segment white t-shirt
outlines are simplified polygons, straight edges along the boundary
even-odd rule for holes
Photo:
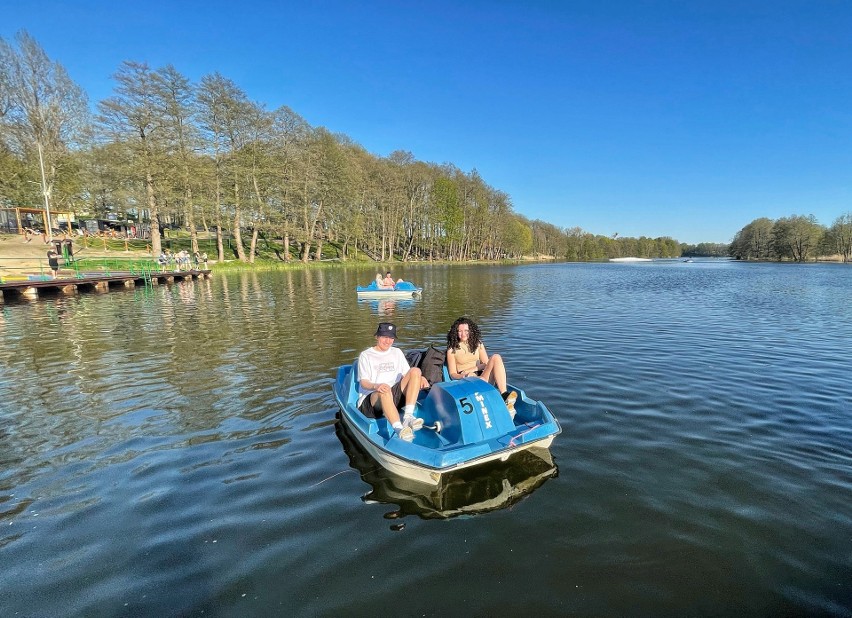
[[[372,347],[365,350],[359,355],[358,364],[358,387],[359,397],[356,405],[360,406],[365,397],[375,391],[364,389],[359,382],[364,379],[375,384],[387,384],[392,387],[405,376],[410,368],[403,352],[398,348],[392,346],[385,352],[379,351]]]

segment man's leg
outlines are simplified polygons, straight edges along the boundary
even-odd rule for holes
[[[405,424],[402,419],[402,415],[399,413],[398,406],[403,400],[403,395],[400,382],[391,388],[390,392],[380,394],[377,403],[380,407],[385,417],[390,423],[401,439],[411,442],[414,439],[413,428]]]
[[[375,392],[370,395],[373,407],[377,410],[381,410],[382,414],[392,425],[401,420],[399,412],[394,401],[394,396],[392,391],[385,393],[381,393]]]
[[[406,374],[401,381],[400,385],[404,394],[404,400],[405,404],[403,408],[404,413],[403,424],[409,426],[416,431],[423,427],[423,420],[415,416],[414,412],[421,387],[421,370],[413,366]]]
[[[403,378],[401,382],[402,391],[405,396],[405,405],[415,405],[421,388],[421,369],[412,366]]]

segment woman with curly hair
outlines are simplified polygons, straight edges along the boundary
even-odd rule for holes
[[[479,329],[473,321],[466,317],[459,317],[453,324],[447,335],[447,365],[449,373],[451,379],[460,379],[471,376],[477,377],[495,385],[506,403],[511,416],[514,417],[514,404],[517,397],[517,392],[507,390],[506,370],[502,358],[498,353],[489,357],[485,347],[481,340]]]

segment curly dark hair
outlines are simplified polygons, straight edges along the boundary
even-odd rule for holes
[[[466,317],[460,317],[454,321],[447,335],[447,344],[448,350],[454,350],[459,349],[460,343],[458,332],[458,326],[461,324],[467,324],[469,327],[469,336],[467,344],[471,352],[475,352],[479,346],[481,342],[479,329],[475,322]]]

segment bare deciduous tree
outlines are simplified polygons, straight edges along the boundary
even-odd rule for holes
[[[87,101],[85,94],[71,79],[62,65],[51,60],[39,44],[24,30],[15,35],[16,48],[0,37],[0,132],[4,145],[29,167],[38,171],[33,176],[40,179],[41,192],[46,213],[46,233],[51,234],[50,211],[54,190],[70,149],[81,145],[85,140],[88,122]]]

